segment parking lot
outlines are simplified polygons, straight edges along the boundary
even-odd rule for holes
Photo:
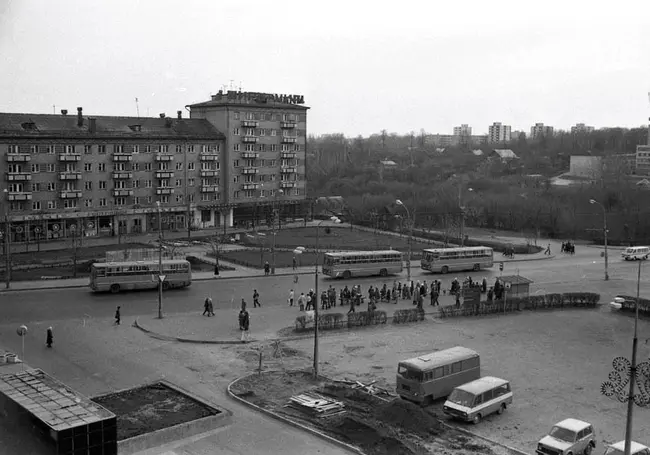
[[[376,379],[386,387],[394,389],[397,361],[440,349],[461,345],[481,353],[482,375],[498,376],[511,381],[514,393],[514,403],[502,416],[492,415],[476,426],[468,425],[468,429],[487,437],[532,453],[537,442],[554,423],[569,417],[588,421],[595,426],[599,444],[596,453],[601,453],[603,442],[615,442],[624,439],[626,405],[600,394],[602,381],[607,380],[613,358],[618,356],[631,357],[633,318],[610,312],[609,308],[598,310],[569,310],[549,312],[528,312],[517,315],[449,320],[412,325],[360,330],[343,336],[324,337],[321,343],[321,360],[324,374],[340,378],[345,377],[368,381]],[[650,444],[650,410],[636,407],[634,422],[634,440]],[[640,321],[639,361],[649,360],[650,347],[650,321]],[[301,340],[287,345],[310,353],[311,341]],[[433,405],[441,408],[442,402]]]

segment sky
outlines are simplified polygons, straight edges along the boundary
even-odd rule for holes
[[[146,0],[0,0],[0,112],[50,113],[82,106],[87,115],[137,115],[135,98],[142,116],[170,115],[190,104],[206,100],[223,87],[246,91],[303,95],[308,106],[308,134],[343,133],[348,136],[377,134],[384,129],[401,134],[425,132],[451,135],[454,125],[471,124],[474,134],[485,134],[495,120],[527,132],[538,121],[564,130],[577,123],[598,127],[637,127],[648,123],[650,115],[650,0],[622,0],[611,2],[572,0],[535,2],[499,0],[431,1],[291,0]]]

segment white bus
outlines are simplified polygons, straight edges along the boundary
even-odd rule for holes
[[[384,276],[401,273],[403,269],[403,260],[401,252],[393,250],[387,250],[385,251],[360,251],[338,252],[325,253],[322,269],[322,273],[331,277],[348,279],[354,276],[368,276],[377,275]]]
[[[445,274],[451,271],[458,271],[471,270],[478,271],[482,269],[493,267],[494,263],[493,256],[493,248],[480,246],[478,247],[445,248],[439,249],[424,249],[421,261],[421,268],[433,272],[437,272]]]
[[[157,261],[139,261],[94,263],[91,267],[90,281],[89,285],[93,292],[103,292],[108,291],[115,293],[125,290],[156,289],[158,287],[159,265]],[[163,284],[163,290],[185,287],[190,285],[192,280],[191,267],[189,262],[185,260],[162,260],[162,273],[165,277]]]

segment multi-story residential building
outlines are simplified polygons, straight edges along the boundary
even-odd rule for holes
[[[573,134],[586,133],[590,133],[594,131],[594,127],[592,126],[587,126],[583,123],[577,123],[576,125],[571,127],[571,133]]]
[[[277,95],[247,92],[220,91],[208,101],[190,105],[190,118],[207,120],[225,134],[225,158],[223,172],[224,191],[233,211],[234,220],[249,220],[268,219],[270,211],[278,210],[281,216],[296,216],[303,213],[306,196],[305,172],[306,166],[306,115],[308,107],[304,106],[303,97],[298,95]]]
[[[636,152],[635,172],[637,175],[650,176],[650,145],[637,145]]]
[[[0,114],[0,214],[7,212],[12,242],[32,242],[76,236],[88,237],[157,231],[159,222],[164,230],[175,230],[240,225],[261,220],[251,217],[251,202],[268,207],[271,199],[280,216],[305,216],[305,106],[297,105],[298,97],[281,98],[251,103],[227,103],[225,111],[204,102],[192,111],[192,118],[169,118],[162,114],[159,118],[84,116],[80,107],[76,115],[25,114]],[[252,120],[263,112],[265,120]],[[0,222],[4,233],[8,228]],[[266,113],[273,114],[267,121]]]
[[[458,136],[467,137],[472,135],[472,128],[467,124],[461,124],[461,126],[455,127],[453,129],[453,134],[454,136]]]
[[[554,132],[554,128],[551,126],[545,126],[544,123],[537,123],[530,128],[530,138],[534,140],[539,139],[543,137],[548,137],[552,136]]]
[[[505,143],[510,142],[511,138],[511,126],[507,125],[504,125],[500,122],[494,122],[489,128],[488,135],[490,143]]]

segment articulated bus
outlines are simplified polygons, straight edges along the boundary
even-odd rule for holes
[[[493,254],[493,248],[480,246],[478,247],[445,248],[437,249],[424,249],[421,261],[421,268],[433,272],[437,272],[445,274],[451,271],[460,271],[471,270],[478,271],[482,269],[493,267],[494,263]]]
[[[459,346],[399,362],[396,383],[396,392],[401,398],[424,405],[429,405],[435,400],[448,396],[456,387],[480,378],[480,357],[478,353],[468,348]]]
[[[158,275],[164,275],[163,290],[191,286],[192,276],[190,263],[185,260],[162,260],[162,274],[159,270],[159,261],[140,261],[118,262],[96,263],[92,264],[89,285],[93,292],[103,292],[108,291],[115,293],[125,290],[157,289],[159,280]]]
[[[397,274],[402,272],[403,268],[403,260],[401,252],[393,250],[387,250],[385,251],[360,251],[332,252],[324,254],[324,262],[322,268],[322,273],[331,277],[348,279],[352,277],[378,275],[384,277],[390,274]]]

